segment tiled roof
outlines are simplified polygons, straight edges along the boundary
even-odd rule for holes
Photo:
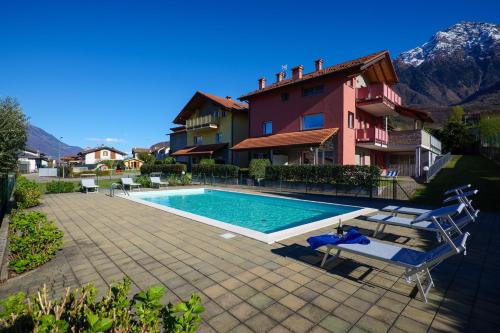
[[[231,98],[226,98],[198,91],[197,91],[176,117],[172,123],[179,124],[185,124],[186,119],[188,119],[194,110],[196,106],[196,104],[202,102],[206,99],[208,99],[222,106],[222,107],[232,111],[247,111],[249,106],[245,103],[234,100]]]
[[[303,75],[301,79],[294,79],[292,78],[271,84],[265,88],[256,90],[239,97],[240,100],[244,100],[251,96],[272,90],[281,87],[314,78],[337,72],[340,72],[349,69],[353,69],[357,67],[362,67],[362,66],[379,57],[388,54],[387,50],[383,50],[366,56],[347,61],[342,63],[327,67],[321,70],[308,73]]]
[[[114,151],[115,152],[122,155],[126,155],[125,153],[113,147],[105,146],[104,145],[98,147],[87,149],[81,152],[81,153],[86,154],[97,151],[104,150]]]
[[[220,143],[222,144],[217,144],[205,145],[186,147],[175,152],[171,154],[172,156],[193,155],[211,155],[215,152],[227,146],[227,143]]]
[[[327,129],[322,129],[275,134],[267,136],[251,138],[248,138],[239,143],[232,148],[234,150],[244,150],[262,148],[275,148],[289,146],[298,146],[321,145],[338,131],[338,128],[325,128]]]
[[[224,106],[224,107],[236,110],[240,110],[243,111],[248,109],[248,104],[244,103],[228,98],[221,97],[199,91],[197,92],[216,102]]]

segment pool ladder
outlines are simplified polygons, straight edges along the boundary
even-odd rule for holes
[[[110,197],[114,197],[114,193],[116,188],[117,188],[121,189],[124,194],[128,196],[129,196],[129,192],[125,189],[124,185],[120,183],[112,183],[110,187]]]

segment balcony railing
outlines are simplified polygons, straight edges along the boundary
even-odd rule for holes
[[[356,89],[356,97],[358,101],[366,101],[384,98],[395,104],[401,105],[401,98],[394,90],[384,83],[378,83],[376,84],[372,84],[369,86]]]
[[[442,152],[441,151],[441,142],[436,138],[424,130],[420,129],[416,130],[394,131],[389,133],[389,141],[391,145],[414,145],[423,146],[431,149],[438,153]]]
[[[357,129],[356,132],[356,142],[361,143],[378,143],[387,144],[388,142],[388,135],[387,131],[384,130],[379,128],[373,127],[371,128],[361,129]]]
[[[219,117],[217,117],[213,115],[207,115],[205,116],[204,116],[193,118],[186,120],[186,129],[189,130],[197,129],[202,128],[217,128],[219,123]]]

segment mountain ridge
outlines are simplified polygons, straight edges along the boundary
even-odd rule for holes
[[[53,158],[57,158],[60,152],[60,156],[74,155],[83,150],[81,147],[69,145],[61,141],[51,134],[40,128],[34,125],[30,124],[28,126],[28,133],[27,148],[33,149],[45,154]]]
[[[461,22],[451,26],[445,30],[436,32],[426,43],[401,53],[393,62],[400,81],[396,88],[406,104],[424,109],[436,115],[437,121],[442,122],[446,120],[445,109],[455,105],[462,105],[468,111],[494,112],[500,110],[500,25],[495,23],[477,22]]]

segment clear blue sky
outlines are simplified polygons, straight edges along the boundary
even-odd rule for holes
[[[257,78],[263,75],[272,80],[282,64],[293,66],[303,63],[306,72],[312,70],[314,58],[323,57],[326,66],[387,48],[393,57],[426,41],[435,32],[463,20],[500,22],[500,1],[345,1],[341,4],[336,1],[208,1],[204,3],[184,1],[12,1],[0,0],[0,96],[16,96],[33,123],[58,137],[63,136],[66,143],[84,147],[104,143],[101,139],[110,138],[115,147],[128,151],[134,146],[148,146],[156,142],[166,140],[172,120],[196,90],[236,97],[257,87]]]

